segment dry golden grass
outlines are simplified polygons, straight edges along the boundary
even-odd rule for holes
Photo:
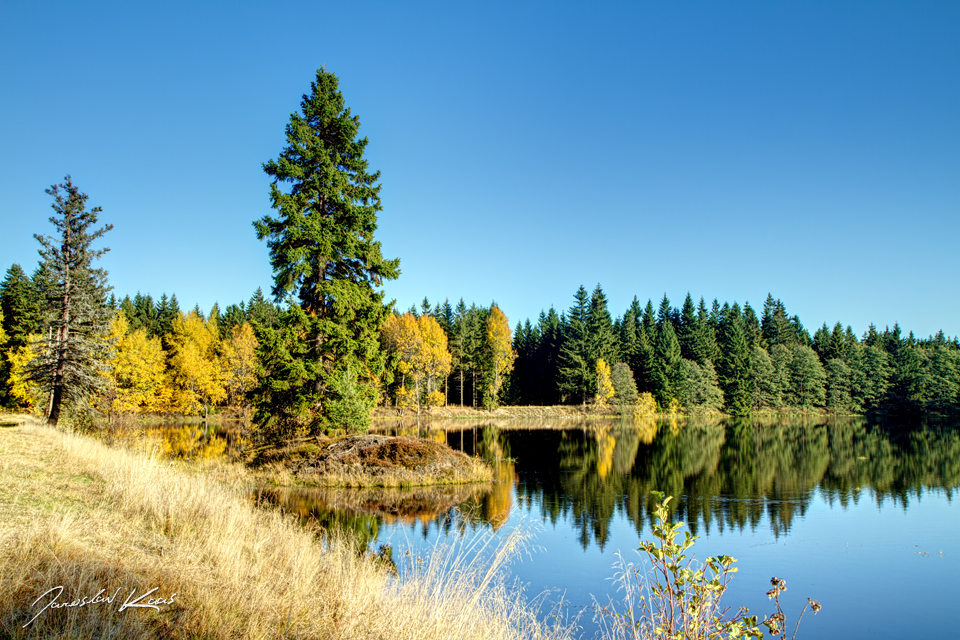
[[[442,548],[402,580],[391,579],[379,566],[336,539],[325,544],[279,512],[256,509],[239,488],[182,469],[147,453],[111,448],[95,440],[33,423],[0,430],[0,638],[363,638],[486,639],[567,637],[570,631],[539,624],[533,608],[502,582],[501,564],[521,540],[510,538],[483,562]],[[45,610],[24,628],[51,596],[32,607],[38,596],[57,586],[65,587],[60,602],[119,591],[115,602]],[[117,610],[133,589],[140,595],[155,587],[159,590],[150,596],[174,600],[154,609]]]
[[[354,436],[318,443],[312,440],[258,451],[251,472],[258,479],[258,483],[280,486],[336,487],[405,487],[490,482],[493,478],[493,470],[482,460],[453,450],[444,443],[416,438],[375,435]]]

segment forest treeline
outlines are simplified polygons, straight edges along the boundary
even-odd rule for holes
[[[601,285],[590,294],[581,285],[569,310],[559,313],[552,307],[535,321],[516,322],[511,341],[514,359],[508,381],[494,394],[489,383],[494,377],[492,341],[483,334],[491,308],[444,303],[431,306],[428,300],[407,312],[409,316],[434,319],[444,331],[452,360],[446,379],[446,402],[479,406],[501,402],[519,405],[607,403],[635,405],[638,395],[650,394],[662,411],[722,411],[736,416],[764,410],[778,411],[824,409],[839,413],[953,413],[960,407],[960,341],[940,333],[920,340],[911,332],[904,337],[898,324],[879,332],[872,324],[861,337],[838,323],[831,329],[824,324],[811,335],[796,315],[789,315],[783,302],[768,295],[759,314],[748,304],[695,301],[689,293],[678,308],[664,295],[656,309],[649,299],[643,307],[636,296],[623,314],[613,319]],[[613,392],[603,390],[608,382]]]
[[[820,409],[843,413],[955,413],[960,405],[960,344],[941,333],[925,339],[903,334],[897,325],[879,332],[872,326],[861,337],[839,324],[819,327],[812,336],[782,302],[768,295],[759,316],[749,304],[695,303],[689,294],[679,308],[663,296],[658,307],[634,299],[622,315],[612,318],[603,289],[598,285],[590,295],[580,286],[569,309],[559,313],[552,307],[533,322],[528,319],[511,327],[499,307],[430,302],[387,317],[379,336],[388,360],[380,380],[380,403],[404,409],[452,404],[488,408],[498,404],[533,405],[619,403],[632,408],[647,393],[663,411],[719,411],[739,415],[764,410],[782,411]],[[281,333],[288,331],[286,311],[257,290],[249,300],[209,310],[181,310],[176,295],[109,297],[101,301],[112,317],[102,339],[111,346],[93,404],[104,413],[195,414],[226,408],[245,414],[256,402],[264,384],[263,375]],[[49,399],[24,373],[44,339],[44,270],[39,268],[30,276],[17,264],[10,266],[0,286],[0,403],[7,408],[44,410]]]

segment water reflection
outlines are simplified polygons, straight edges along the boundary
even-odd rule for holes
[[[197,460],[206,459],[220,459],[239,460],[248,444],[241,423],[237,421],[176,421],[159,420],[148,422],[117,422],[106,424],[100,434],[109,443],[118,443],[126,445],[154,447],[161,455],[172,458]]]
[[[889,498],[903,507],[927,490],[943,490],[949,500],[960,483],[960,436],[951,424],[879,425],[860,419],[781,419],[741,419],[722,422],[669,420],[621,421],[595,420],[554,424],[501,421],[466,425],[455,421],[387,428],[439,439],[442,433],[450,445],[497,462],[501,480],[487,497],[487,514],[508,513],[512,492],[519,504],[553,525],[565,520],[576,532],[582,546],[606,546],[615,517],[626,516],[640,536],[652,521],[650,493],[655,490],[675,496],[674,516],[687,522],[694,534],[758,527],[765,519],[776,537],[789,532],[794,521],[805,514],[817,492],[831,504],[855,504],[866,495],[878,504]]]
[[[911,425],[871,423],[864,419],[740,419],[721,422],[689,420],[586,420],[393,423],[381,424],[378,431],[429,438],[490,461],[496,471],[494,484],[408,489],[345,490],[327,489],[260,490],[255,498],[280,506],[315,524],[349,529],[363,545],[374,540],[383,526],[419,527],[425,535],[432,528],[449,530],[480,526],[500,528],[517,507],[554,526],[563,523],[574,530],[581,546],[607,547],[613,522],[624,518],[641,537],[652,521],[650,492],[661,491],[674,496],[674,516],[687,522],[694,535],[768,526],[776,537],[788,533],[796,520],[805,514],[816,496],[840,508],[868,499],[879,505],[887,500],[903,508],[927,491],[943,491],[949,501],[960,482],[960,434],[954,421],[930,421]],[[166,455],[186,458],[238,456],[246,443],[234,424],[158,423],[136,426],[138,437],[153,437]]]

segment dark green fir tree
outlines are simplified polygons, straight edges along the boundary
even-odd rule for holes
[[[292,310],[283,317],[293,323],[291,338],[306,340],[308,347],[304,354],[288,348],[291,361],[280,363],[277,371],[266,370],[258,396],[257,422],[271,431],[289,432],[289,427],[315,432],[329,428],[367,429],[372,408],[376,404],[386,358],[380,347],[379,332],[389,311],[380,288],[384,280],[399,276],[399,259],[384,259],[379,242],[374,239],[378,214],[381,210],[379,172],[370,170],[364,155],[368,140],[359,136],[360,120],[346,107],[337,76],[321,68],[286,127],[286,145],[278,157],[263,164],[264,171],[271,177],[270,200],[276,215],[267,215],[254,223],[258,238],[267,242],[274,275],[273,295],[277,301],[287,302]],[[277,375],[296,370],[292,375],[308,396],[294,401],[274,386],[288,384]]]

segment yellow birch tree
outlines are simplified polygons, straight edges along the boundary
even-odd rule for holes
[[[439,323],[432,316],[424,315],[418,319],[408,312],[399,316],[393,315],[387,319],[382,330],[382,340],[387,351],[399,356],[397,369],[401,376],[401,385],[396,394],[397,406],[409,406],[415,403],[419,412],[423,402],[430,406],[443,404],[443,394],[435,389],[434,383],[445,378],[451,370],[452,362],[446,335]],[[416,390],[407,390],[407,375],[412,379]]]
[[[498,307],[492,306],[486,324],[486,343],[490,360],[489,403],[496,407],[498,394],[508,373],[513,369],[513,365],[516,355],[512,349],[512,337],[508,319]]]
[[[222,350],[222,363],[225,376],[225,381],[230,403],[239,408],[246,415],[247,404],[246,397],[248,392],[257,384],[258,378],[257,374],[258,364],[256,353],[258,342],[249,323],[245,322],[241,325],[235,325],[232,330],[230,338],[224,342]]]
[[[26,369],[29,363],[37,356],[41,344],[39,336],[30,335],[25,345],[8,351],[6,357],[9,363],[8,394],[16,407],[32,412],[41,405],[41,398],[42,392],[38,384],[28,379]]]
[[[598,390],[595,402],[598,407],[606,406],[609,400],[613,397],[615,392],[611,378],[611,368],[603,358],[598,358],[596,365],[597,387]]]
[[[398,356],[397,370],[401,375],[401,384],[396,395],[397,406],[405,407],[414,405],[411,391],[407,387],[407,375],[411,376],[416,385],[415,399],[419,409],[420,382],[414,371],[414,363],[418,354],[422,349],[422,336],[416,319],[410,312],[400,315],[392,315],[387,318],[381,331],[382,341],[387,351]]]
[[[170,339],[170,371],[173,390],[173,406],[179,411],[188,415],[196,415],[207,408],[209,404],[217,404],[226,398],[222,372],[217,354],[218,341],[201,317],[194,311],[190,311],[185,317],[181,312],[173,321],[173,329]]]
[[[446,379],[451,370],[452,358],[448,348],[447,336],[435,318],[429,315],[423,315],[417,320],[421,335],[421,350],[416,361],[416,366],[422,371],[426,384],[426,406],[439,406],[444,404],[444,395],[439,390],[434,388],[434,384]]]
[[[110,393],[110,408],[117,413],[133,412],[142,413],[163,410],[168,399],[164,397],[166,368],[165,357],[160,338],[150,338],[142,327],[129,333],[129,324],[122,309],[116,313],[110,324],[109,336],[114,346],[113,354],[109,362],[110,370],[108,374]]]

